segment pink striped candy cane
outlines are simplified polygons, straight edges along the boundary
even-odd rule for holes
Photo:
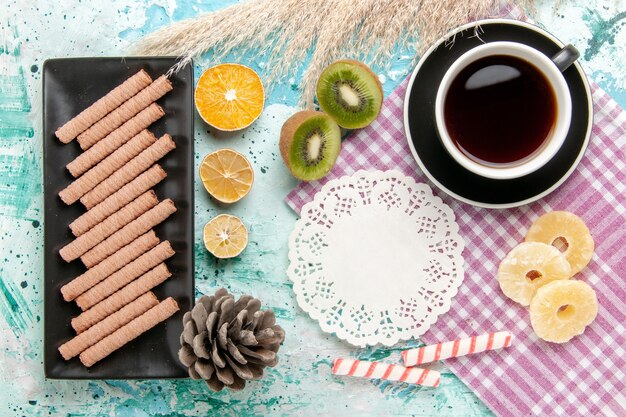
[[[345,375],[350,376],[393,381],[398,381],[432,387],[437,387],[440,382],[440,373],[432,370],[416,368],[406,368],[400,365],[389,364],[378,362],[372,362],[349,359],[336,358],[333,362],[332,373],[335,375]]]
[[[403,351],[401,354],[405,366],[413,366],[444,359],[463,356],[475,353],[509,347],[511,343],[511,334],[506,331],[499,332],[480,335],[458,340],[444,342]]]

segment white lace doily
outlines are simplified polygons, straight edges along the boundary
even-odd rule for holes
[[[429,186],[395,171],[360,172],[330,181],[316,195],[313,201],[304,206],[289,240],[289,262],[288,275],[294,283],[293,287],[300,307],[318,321],[322,329],[358,346],[381,344],[389,346],[399,341],[421,336],[436,320],[438,316],[447,311],[464,275],[462,252],[464,245],[451,209],[433,194]]]

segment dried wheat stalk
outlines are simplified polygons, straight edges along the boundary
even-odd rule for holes
[[[171,71],[176,71],[189,63],[192,58],[211,51],[216,63],[239,48],[247,48],[266,60],[267,84],[271,84],[288,76],[295,76],[303,69],[301,81],[302,105],[309,108],[313,106],[316,80],[325,66],[337,59],[346,58],[360,59],[372,65],[380,65],[391,53],[396,45],[400,44],[421,52],[452,28],[476,19],[493,16],[502,7],[501,0],[250,0],[171,25],[146,36],[135,45],[133,53],[144,55],[177,55],[182,59]],[[517,4],[525,8],[531,6],[532,0],[517,0]]]

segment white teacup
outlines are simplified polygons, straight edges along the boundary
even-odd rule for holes
[[[562,145],[570,128],[572,105],[569,89],[561,72],[568,68],[579,56],[578,52],[573,46],[568,45],[551,58],[531,47],[520,43],[512,42],[493,42],[478,46],[461,55],[450,67],[445,74],[439,86],[435,102],[435,116],[437,129],[441,140],[448,153],[463,167],[476,174],[484,177],[496,179],[505,179],[518,178],[529,174],[540,168],[553,158]],[[542,147],[527,159],[509,164],[501,164],[497,166],[483,165],[471,159],[458,149],[447,130],[444,115],[444,107],[446,96],[453,81],[459,73],[471,63],[482,58],[495,55],[504,55],[516,57],[530,63],[543,74],[553,90],[556,102],[556,115],[554,127]]]

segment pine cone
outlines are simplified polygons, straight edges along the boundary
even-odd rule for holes
[[[183,318],[184,329],[180,338],[181,348],[178,353],[180,361],[187,367],[192,379],[204,379],[211,390],[220,391],[225,386],[235,390],[243,389],[247,380],[261,379],[265,366],[274,367],[278,361],[276,354],[285,336],[284,330],[276,324],[273,310],[260,311],[261,301],[248,295],[241,296],[235,303],[234,297],[221,287],[213,296],[202,296],[191,311],[186,313]]]

